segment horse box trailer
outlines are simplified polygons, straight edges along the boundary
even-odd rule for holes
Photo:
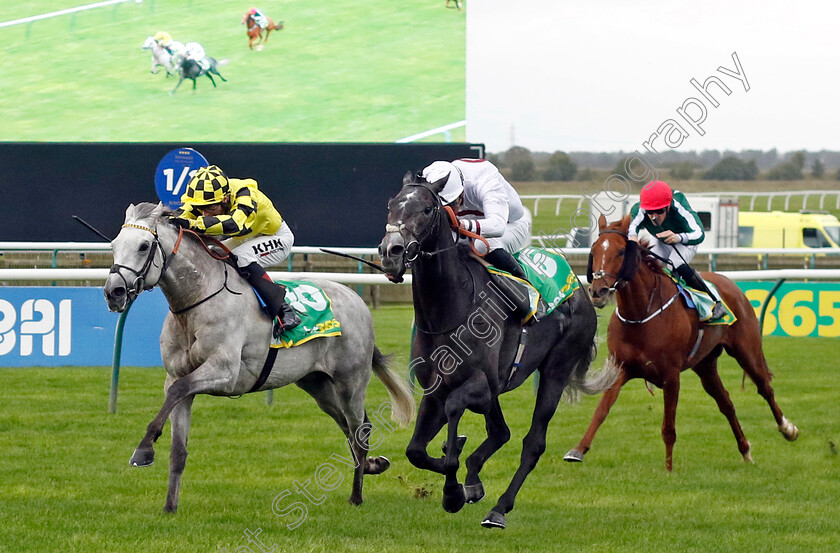
[[[805,212],[794,213],[777,211],[765,212],[749,212],[743,211],[738,214],[739,226],[738,246],[742,247],[765,248],[833,248],[840,247],[840,221],[833,215],[825,213]]]
[[[701,246],[707,248],[738,247],[738,198],[730,197],[704,196],[685,194],[692,209],[698,214],[705,233],[705,238]],[[590,210],[587,214],[593,222],[593,228],[574,227],[567,235],[566,247],[590,247],[597,236],[597,220],[600,214],[604,215],[608,223],[614,222],[630,214],[632,206],[639,202],[638,194],[619,197],[611,193],[601,192],[588,198],[586,207],[581,207],[582,211]],[[644,237],[644,230],[639,236]],[[575,221],[581,221],[579,216]]]

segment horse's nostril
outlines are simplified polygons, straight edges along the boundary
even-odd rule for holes
[[[126,289],[123,287],[114,287],[110,292],[110,296],[114,298],[122,298],[126,293]]]
[[[403,255],[404,249],[401,245],[394,244],[394,245],[389,246],[388,251],[388,257],[398,257]]]

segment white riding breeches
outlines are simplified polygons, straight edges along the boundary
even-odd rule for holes
[[[294,243],[294,235],[287,223],[283,221],[279,230],[275,235],[261,235],[254,237],[237,237],[226,240],[225,244],[237,257],[239,267],[244,267],[255,261],[263,268],[280,264],[291,254],[291,250]]]
[[[515,221],[507,223],[503,234],[499,237],[485,237],[490,247],[490,251],[502,248],[512,254],[516,253],[531,244],[532,215],[526,208],[524,215],[519,219]],[[475,240],[474,245],[477,251],[482,254],[488,253],[483,242],[479,240]]]
[[[655,237],[650,237],[649,249],[654,253],[662,258],[670,260],[675,269],[685,264],[689,264],[696,254],[698,245],[687,245],[679,243],[673,245],[665,243]]]

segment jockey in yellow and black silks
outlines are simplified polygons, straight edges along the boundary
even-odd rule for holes
[[[295,236],[269,198],[259,190],[256,180],[228,178],[218,166],[211,165],[198,169],[187,185],[187,190],[181,198],[183,205],[171,220],[174,224],[197,232],[220,237],[236,256],[236,262],[240,272],[256,290],[265,303],[271,317],[278,316],[283,330],[291,329],[300,323],[300,319],[285,300],[285,288],[271,281],[264,268],[279,264],[290,255]]]

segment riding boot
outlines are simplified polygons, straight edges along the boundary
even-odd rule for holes
[[[502,248],[500,248],[490,252],[484,256],[485,261],[497,268],[503,270],[520,279],[530,283],[523,269],[511,254]],[[530,299],[515,298],[511,292],[508,296],[514,303],[519,305],[515,312],[519,316],[524,319],[531,311]],[[537,305],[537,310],[533,317],[529,319],[528,324],[533,324],[543,317],[548,308],[541,296]]]
[[[503,248],[499,248],[491,251],[484,256],[485,261],[499,269],[503,270],[518,278],[527,281],[527,276],[522,268],[512,255]]]
[[[715,320],[723,318],[727,313],[722,303],[709,288],[696,271],[687,264],[684,264],[676,268],[676,272],[680,275],[688,286],[708,294],[715,302],[712,310],[711,319]]]
[[[279,319],[279,324],[275,325],[273,333],[276,339],[282,332],[290,330],[300,324],[300,318],[285,300],[286,290],[284,286],[274,283],[268,276],[264,269],[254,262],[244,268],[243,272],[247,272],[247,276],[243,275],[256,291],[266,305],[266,310],[270,317]]]

